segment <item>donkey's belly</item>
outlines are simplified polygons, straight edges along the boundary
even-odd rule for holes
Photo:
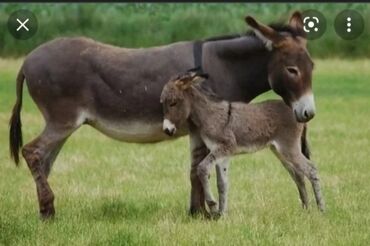
[[[171,139],[162,131],[162,122],[148,122],[135,120],[129,121],[115,121],[99,118],[89,124],[99,131],[108,136],[112,138],[120,141],[136,143],[150,143],[157,142]],[[183,131],[175,136],[171,137],[172,138],[183,136],[187,133]]]

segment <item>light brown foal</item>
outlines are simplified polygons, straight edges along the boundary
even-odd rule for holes
[[[321,194],[317,171],[313,163],[302,154],[301,147],[301,138],[305,124],[296,121],[293,111],[282,100],[270,100],[260,103],[251,104],[232,102],[212,98],[194,82],[205,79],[195,72],[190,72],[170,80],[165,86],[161,96],[164,112],[163,130],[169,135],[173,135],[179,127],[190,120],[199,130],[203,140],[210,152],[202,161],[199,166],[197,172],[204,188],[206,201],[211,213],[219,216],[225,212],[227,200],[227,168],[228,159],[233,155],[244,153],[251,153],[269,147],[287,169],[297,186],[303,207],[307,209],[308,199],[304,181],[304,175],[308,178],[312,185],[318,207],[322,211],[324,211],[324,201]],[[214,199],[209,186],[209,174],[214,163],[216,163],[217,179],[219,194],[219,209]]]

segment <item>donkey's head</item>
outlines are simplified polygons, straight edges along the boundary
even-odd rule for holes
[[[281,28],[274,28],[260,23],[250,16],[246,16],[245,20],[250,27],[252,27],[257,37],[261,39],[269,50],[271,50],[271,57],[268,66],[268,80],[273,91],[282,97],[286,104],[293,108],[297,121],[302,122],[306,122],[313,118],[315,114],[315,105],[312,90],[312,77],[313,63],[307,50],[305,34],[303,30],[303,25],[302,16],[299,12],[295,12],[291,17],[288,25]]]
[[[195,71],[188,71],[187,73],[173,77],[169,81],[164,87],[161,94],[160,101],[163,107],[164,118],[163,125],[163,130],[167,135],[171,136],[175,134],[178,128],[180,128],[187,120],[190,114],[191,110],[191,105],[189,95],[188,97],[187,92],[193,84],[208,77],[206,74],[201,74]]]

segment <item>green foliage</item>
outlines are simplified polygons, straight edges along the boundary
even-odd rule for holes
[[[293,3],[173,3],[87,3],[53,4],[49,3],[35,4],[23,4],[1,3],[0,8],[0,22],[4,28],[0,29],[0,56],[6,57],[13,56],[23,56],[40,44],[59,36],[88,36],[100,41],[127,47],[145,47],[165,44],[182,40],[189,40],[234,33],[243,33],[248,29],[242,18],[249,13],[264,22],[286,22],[293,11],[298,10],[316,9],[323,13],[327,20],[327,30],[323,37],[317,40],[309,42],[310,52],[317,57],[370,57],[370,47],[368,43],[370,36],[370,4],[334,3],[297,4]],[[26,41],[15,40],[5,28],[8,16],[14,11],[23,8],[27,8],[35,13],[39,21],[39,29],[37,34],[32,38]],[[351,41],[343,40],[335,34],[333,23],[337,14],[346,8],[358,10],[365,19],[365,32],[358,39]]]
[[[189,217],[186,212],[190,189],[188,140],[187,136],[178,140],[146,145],[121,143],[108,138],[88,126],[82,127],[68,139],[53,167],[49,181],[56,197],[56,218],[46,223],[39,220],[35,184],[25,162],[18,169],[10,160],[8,150],[8,121],[15,98],[15,77],[22,60],[0,60],[0,164],[0,245],[368,245],[370,241],[370,174],[369,159],[370,119],[369,94],[370,60],[316,60],[313,82],[318,113],[309,124],[309,138],[313,156],[319,171],[323,192],[327,205],[327,212],[321,215],[316,208],[310,185],[306,181],[310,199],[309,211],[301,210],[297,190],[289,175],[276,158],[268,151],[234,157],[230,166],[229,213],[218,222]],[[25,85],[22,118],[25,144],[41,133],[44,123],[40,113],[28,94]],[[256,99],[277,98],[271,92]],[[215,193],[215,174],[212,172],[211,179]]]

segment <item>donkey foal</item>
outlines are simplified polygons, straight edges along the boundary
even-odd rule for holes
[[[228,180],[227,182],[228,160],[232,155],[253,152],[269,147],[288,171],[297,186],[303,207],[307,209],[308,199],[304,179],[304,175],[309,179],[312,185],[319,210],[324,211],[324,201],[321,194],[317,171],[313,163],[302,154],[300,142],[304,124],[297,122],[291,109],[283,102],[279,100],[271,100],[260,103],[252,104],[225,101],[213,98],[194,83],[205,78],[195,72],[189,72],[172,79],[166,84],[162,92],[160,101],[163,105],[164,116],[163,129],[168,135],[173,135],[180,126],[189,121],[199,129],[201,137],[210,152],[199,165],[197,172],[204,189],[206,202],[213,215],[222,215],[226,209]],[[219,196],[219,209],[209,187],[209,173],[214,163],[216,163],[217,181]]]

